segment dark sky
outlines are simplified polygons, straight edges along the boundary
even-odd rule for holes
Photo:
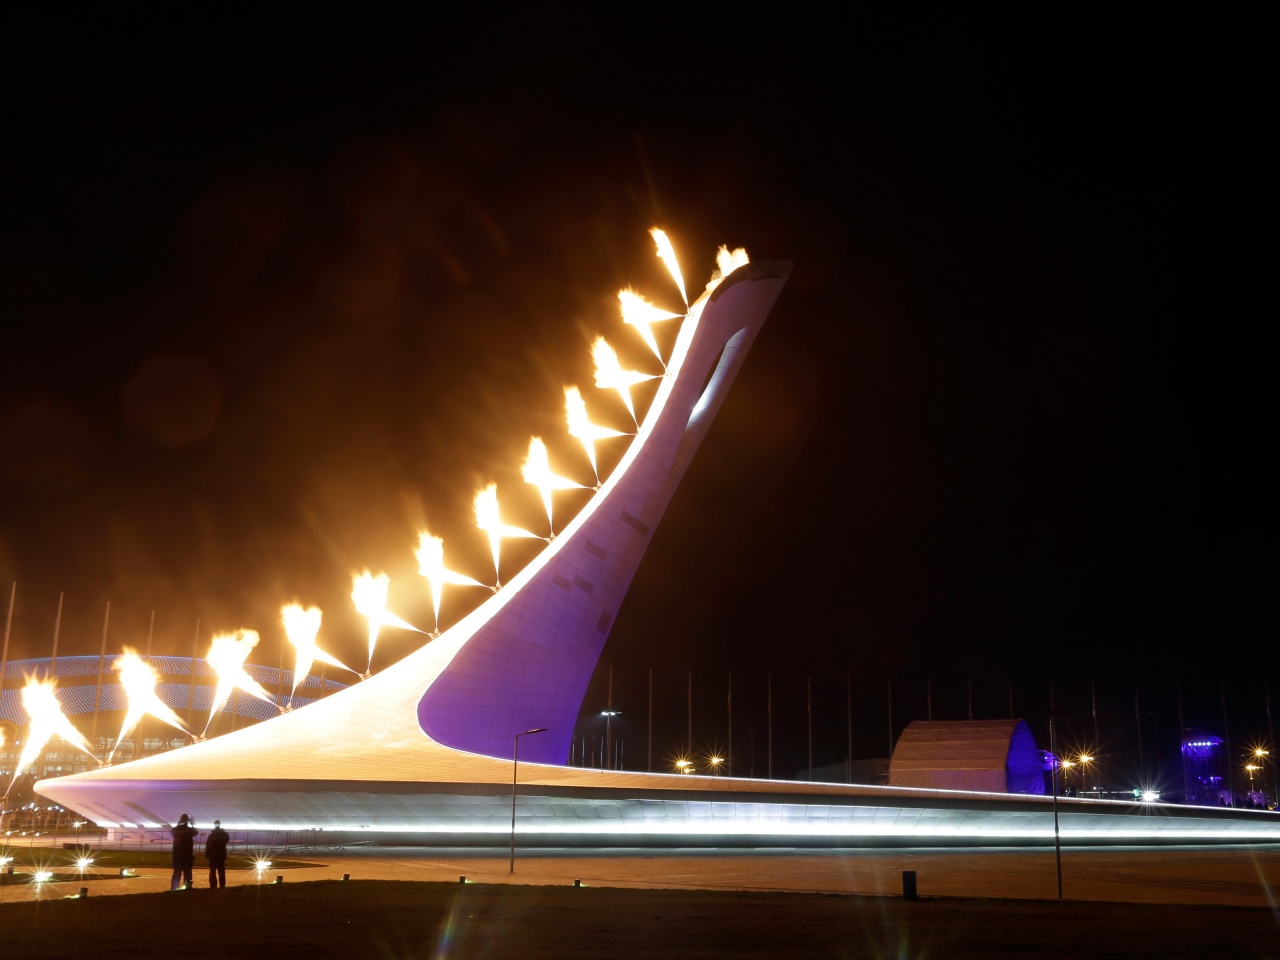
[[[1172,678],[1213,706],[1224,676],[1248,723],[1259,723],[1263,682],[1276,673],[1272,364],[1264,345],[1271,315],[1248,287],[1262,272],[1260,70],[1242,26],[1056,11],[1021,20],[956,14],[831,18],[789,9],[561,16],[544,10],[235,17],[184,8],[176,13],[104,11],[12,22],[4,31],[0,318],[0,584],[19,583],[10,658],[48,654],[59,592],[65,591],[61,652],[96,653],[105,602],[112,602],[111,646],[142,645],[154,609],[157,651],[190,652],[194,632],[257,627],[267,663],[278,651],[277,608],[293,598],[324,607],[329,649],[356,661],[365,641],[347,600],[352,569],[387,570],[401,615],[430,620],[411,550],[423,523],[445,537],[450,566],[486,575],[486,546],[472,526],[471,495],[491,479],[514,510],[537,510],[516,476],[530,434],[559,435],[562,384],[590,379],[589,341],[600,331],[620,341],[614,294],[623,285],[674,303],[646,230],[656,223],[672,233],[691,287],[701,289],[720,242],[796,263],[794,274],[654,541],[604,653],[637,708],[652,665],[668,715],[681,713],[688,669],[716,704],[733,669],[743,711],[771,669],[793,703],[812,674],[842,717],[845,677],[858,684],[860,709],[881,716],[887,677],[907,686],[900,723],[927,677],[962,701],[975,677],[979,714],[1003,715],[1008,676],[1029,692],[1018,713],[1047,709],[1046,685],[1105,680],[1122,715],[1135,679],[1170,697]],[[411,647],[388,633],[387,662]]]

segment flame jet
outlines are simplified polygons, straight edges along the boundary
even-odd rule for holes
[[[155,689],[158,679],[155,669],[140,657],[135,650],[125,647],[121,657],[116,659],[111,669],[120,675],[120,682],[126,693],[128,707],[118,736],[107,759],[109,764],[123,740],[134,729],[144,716],[148,714],[192,736],[179,717],[159,697]]]
[[[543,539],[531,532],[505,524],[500,519],[495,482],[490,484],[476,494],[474,503],[477,526],[489,535],[495,567],[496,588],[501,588],[500,569],[500,543],[503,538],[520,538]]]
[[[355,673],[357,672],[318,648],[316,639],[322,620],[322,611],[314,606],[304,609],[299,603],[285,605],[281,610],[281,616],[287,639],[295,650],[295,663],[290,700],[290,707],[299,684],[306,679],[315,660]]]
[[[215,635],[212,639],[207,661],[217,674],[218,679],[206,726],[201,736],[207,733],[213,715],[224,707],[232,691],[238,688],[264,701],[278,706],[275,701],[244,669],[244,662],[250,653],[259,643],[259,634],[254,630],[240,629],[231,634]]]
[[[722,245],[717,249],[716,260],[717,268],[707,285],[707,290],[712,291],[727,277],[737,269],[749,263],[750,259],[745,248],[736,248],[731,251],[726,245]]]
[[[443,557],[443,539],[432,535],[425,531],[419,534],[419,546],[415,554],[419,562],[419,574],[428,580],[433,602],[435,637],[439,632],[439,616],[444,584],[484,587],[487,586],[467,576],[445,569]]]
[[[616,353],[602,336],[598,336],[593,344],[592,353],[595,366],[595,383],[598,388],[617,390],[634,422],[638,426],[638,420],[636,416],[630,392],[631,387],[639,383],[657,378],[653,375],[622,369]]]
[[[650,232],[657,246],[657,254],[669,271],[679,290],[683,301],[687,307],[689,303],[683,279],[674,249],[665,231],[655,227],[651,228]]]
[[[48,741],[56,735],[93,757],[93,752],[87,740],[64,714],[55,693],[56,683],[52,680],[38,680],[34,677],[29,677],[21,695],[23,708],[29,719],[29,728],[26,742],[17,762],[6,796],[19,775],[37,758]]]
[[[552,494],[553,490],[575,489],[584,489],[583,485],[552,473],[545,444],[539,437],[532,437],[530,443],[529,451],[522,469],[523,479],[540,491],[547,514],[551,536],[555,535],[552,512]]]
[[[592,468],[598,485],[600,480],[595,453],[595,441],[602,439],[625,436],[623,432],[592,424],[588,418],[585,403],[578,388],[572,386],[565,388],[566,415],[569,434],[580,441],[583,445]]]
[[[651,325],[656,322],[679,318],[683,315],[658,308],[638,294],[628,288],[618,292],[621,313],[624,322],[634,327],[665,369],[665,362],[652,331]]]
[[[365,673],[361,676],[366,677],[370,676],[373,653],[381,626],[391,626],[420,633],[424,632],[386,609],[389,586],[389,578],[385,573],[374,577],[368,570],[361,574],[353,576],[353,586],[352,599],[358,612],[368,619],[369,631],[368,636],[369,658]]]

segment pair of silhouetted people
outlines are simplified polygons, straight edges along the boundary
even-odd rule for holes
[[[181,886],[189,887],[193,884],[194,842],[197,832],[194,823],[187,814],[183,814],[177,824],[171,831],[173,837],[171,889],[177,890]],[[225,868],[229,835],[221,828],[220,821],[214,820],[214,829],[210,831],[205,844],[205,856],[208,863],[210,888],[224,888],[226,884]]]

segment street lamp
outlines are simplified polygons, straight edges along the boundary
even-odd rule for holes
[[[717,755],[714,755],[708,758],[708,762],[712,768],[713,775],[719,775],[721,765],[724,763],[724,758]]]
[[[606,718],[606,755],[601,766],[605,769],[613,769],[612,756],[612,741],[611,728],[612,718],[620,715],[622,711],[608,707],[599,714]]]
[[[514,735],[512,805],[510,853],[510,873],[514,874],[515,846],[516,800],[518,769],[518,750],[520,737],[544,732],[549,728],[534,728]]]

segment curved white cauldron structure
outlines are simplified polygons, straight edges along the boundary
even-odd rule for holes
[[[497,842],[511,831],[513,736],[534,727],[548,731],[523,739],[516,810],[521,843],[610,845],[944,843],[1042,842],[1054,834],[1050,799],[996,794],[597,771],[562,766],[590,676],[646,545],[787,277],[789,263],[761,262],[741,267],[695,303],[684,321],[661,385],[627,454],[574,520],[518,576],[451,629],[393,667],[335,695],[263,723],[170,753],[36,784],[37,792],[106,826],[160,826],[184,813],[241,830],[365,830],[387,841]],[[1060,801],[1062,834],[1070,842],[1280,842],[1280,814],[1092,801]]]

